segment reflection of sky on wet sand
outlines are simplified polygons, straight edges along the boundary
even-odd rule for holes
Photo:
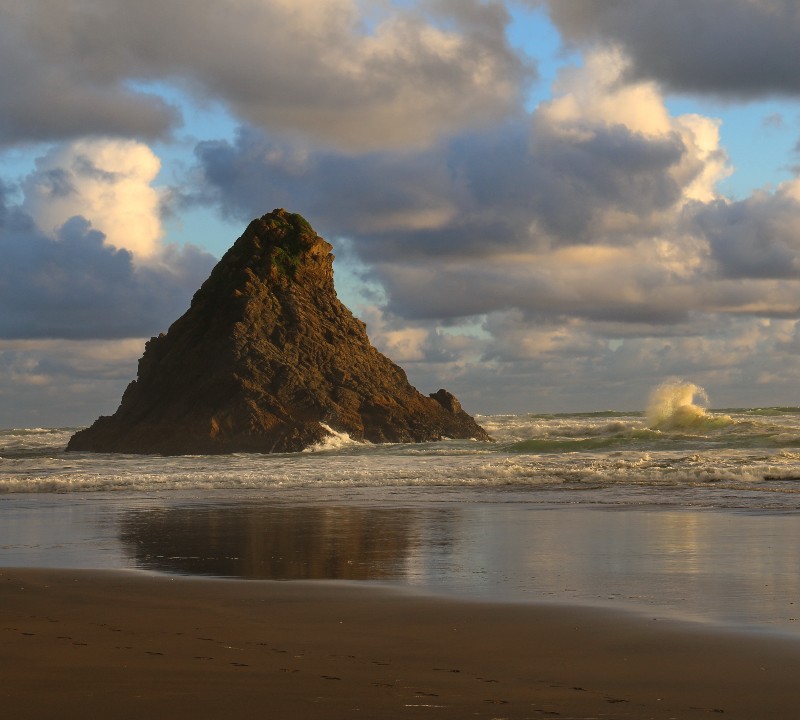
[[[234,502],[197,498],[188,501],[168,495],[135,500],[109,495],[93,498],[1,499],[0,564],[18,566],[140,568],[159,572],[266,579],[327,579],[386,582],[474,598],[607,604],[649,612],[655,616],[674,615],[721,623],[766,626],[800,635],[800,518],[793,514],[685,510],[542,507],[535,504],[469,501],[397,504],[338,501],[288,503],[249,499]]]
[[[726,623],[779,625],[800,630],[800,519],[795,515],[755,515],[701,511],[561,509],[540,510],[516,506],[498,506],[485,513],[480,509],[469,510],[461,516],[471,531],[462,533],[459,557],[449,577],[437,581],[447,588],[466,590],[479,579],[470,592],[490,596],[499,592],[515,601],[530,598],[609,604]]]

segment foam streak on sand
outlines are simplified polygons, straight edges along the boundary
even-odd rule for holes
[[[130,573],[5,570],[0,575],[2,705],[8,717],[192,718],[251,717],[323,719],[436,717],[441,719],[561,717],[672,718],[794,719],[799,701],[800,644],[771,639],[710,633],[695,627],[575,608],[469,603],[337,585],[190,580]]]

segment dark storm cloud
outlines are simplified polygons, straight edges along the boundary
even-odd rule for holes
[[[212,257],[193,247],[168,249],[162,266],[134,266],[130,253],[105,246],[103,234],[93,230],[85,219],[75,216],[60,228],[55,238],[46,237],[25,213],[4,201],[0,193],[0,272],[0,338],[117,338],[149,336],[163,330],[187,308],[192,294],[206,277],[213,263]]]
[[[631,72],[638,77],[654,79],[674,90],[744,97],[762,97],[773,94],[800,95],[800,5],[794,0],[602,0],[529,0],[530,4],[545,6],[567,42],[583,45],[595,43],[619,45],[633,59]]]
[[[356,3],[352,0],[222,0],[201,9],[187,0],[83,0],[79,3],[60,0],[1,0],[0,9],[0,143],[60,139],[93,134],[122,135],[151,138],[164,135],[180,121],[175,109],[154,94],[141,90],[149,83],[173,83],[203,100],[221,100],[237,116],[253,124],[351,150],[388,146],[422,145],[455,129],[485,125],[520,107],[522,90],[534,71],[508,45],[504,31],[509,18],[502,2],[432,0],[401,9],[379,2]]]

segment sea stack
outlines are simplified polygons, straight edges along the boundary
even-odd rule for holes
[[[129,384],[114,415],[104,416],[72,437],[66,450],[174,455],[249,452],[296,452],[323,441],[334,430],[368,442],[421,442],[452,438],[488,440],[488,435],[445,389],[426,397],[410,385],[404,371],[371,345],[364,325],[339,300],[334,289],[332,246],[315,233],[304,217],[279,209],[251,222],[241,237],[229,249],[194,296],[189,310],[164,333],[146,343],[136,379]]]

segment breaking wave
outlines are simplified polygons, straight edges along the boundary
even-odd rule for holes
[[[800,509],[800,408],[726,409],[725,414],[704,409],[705,395],[695,384],[673,381],[655,390],[648,411],[481,416],[480,421],[497,442],[455,441],[413,444],[368,444],[331,429],[321,443],[305,452],[273,455],[240,453],[229,456],[151,456],[64,452],[73,429],[0,430],[0,497],[18,493],[123,493],[130,500],[162,493],[257,494],[338,498],[341,492],[375,492],[382,497],[420,500],[453,498],[460,492],[498,492],[497,501],[524,499],[546,503],[661,504]]]
[[[327,434],[321,441],[305,449],[304,452],[316,452],[337,450],[357,445],[364,445],[365,443],[352,438],[346,433],[337,431],[324,423],[319,423]]]
[[[712,415],[701,405],[696,404],[695,400],[708,405],[708,398],[704,389],[698,385],[681,380],[669,380],[657,387],[650,395],[646,412],[647,423],[649,428],[662,431],[710,429],[730,425],[735,421],[727,415]]]

